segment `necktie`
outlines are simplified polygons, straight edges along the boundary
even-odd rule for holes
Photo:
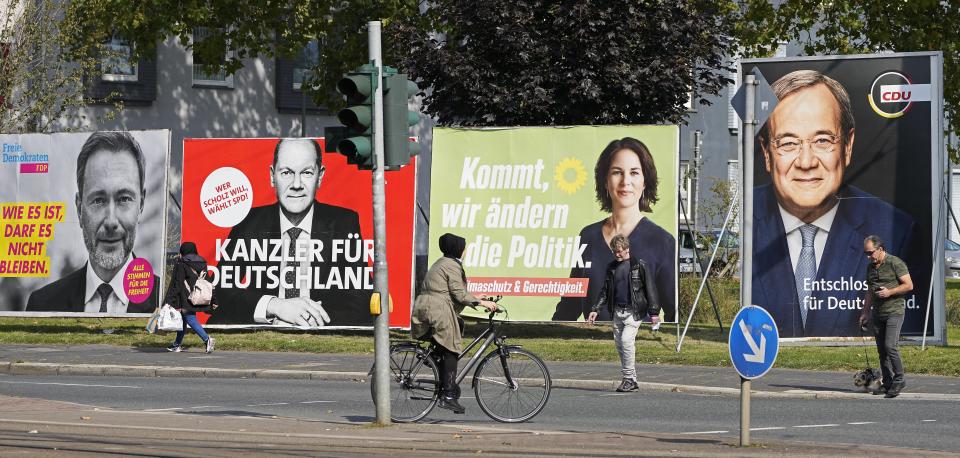
[[[286,231],[290,238],[290,242],[287,255],[288,255],[287,270],[285,277],[286,283],[294,286],[286,289],[284,294],[285,298],[295,298],[300,296],[300,289],[295,281],[296,279],[295,272],[299,270],[300,262],[295,258],[296,254],[296,241],[303,230],[297,227],[293,227]]]
[[[108,312],[107,305],[108,299],[113,291],[113,289],[110,285],[106,283],[102,283],[96,290],[101,299],[99,312],[104,313]]]
[[[802,246],[795,271],[795,278],[802,322],[805,327],[811,293],[803,287],[805,279],[813,280],[816,275],[816,261],[814,245],[814,241],[818,228],[811,224],[806,224],[799,228],[802,236]]]

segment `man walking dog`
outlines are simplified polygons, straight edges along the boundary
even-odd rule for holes
[[[913,283],[905,263],[899,258],[886,252],[882,241],[877,235],[869,235],[864,241],[864,252],[870,261],[866,276],[868,288],[866,293],[864,307],[859,319],[861,326],[865,326],[872,319],[876,334],[876,341],[883,378],[882,388],[873,394],[885,393],[885,398],[893,398],[899,395],[905,386],[903,365],[898,347],[898,343],[905,313],[905,295],[913,290]]]

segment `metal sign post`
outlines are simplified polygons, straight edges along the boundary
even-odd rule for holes
[[[741,377],[740,446],[750,446],[750,392],[751,380],[765,375],[772,367],[777,357],[779,346],[779,336],[777,327],[771,315],[763,308],[751,305],[742,308],[735,317],[731,325],[728,342],[729,354],[734,367]]]
[[[384,164],[383,101],[382,84],[377,84],[374,94],[373,112],[374,164],[372,175],[372,190],[374,233],[374,288],[381,301],[380,314],[376,316],[374,327],[375,360],[374,377],[376,416],[376,424],[387,425],[391,424],[390,411],[389,382],[389,302],[386,251],[386,240]],[[382,75],[381,38],[381,21],[369,21],[368,26],[369,59],[377,69],[377,79]]]
[[[744,78],[744,83],[733,97],[731,103],[743,121],[741,170],[743,199],[742,205],[741,282],[741,309],[736,318],[730,332],[730,345],[731,359],[741,376],[740,446],[750,446],[750,401],[751,379],[761,376],[772,366],[778,349],[774,348],[772,358],[765,356],[765,343],[768,337],[762,334],[751,336],[751,332],[759,332],[752,328],[744,327],[744,320],[740,319],[739,324],[741,328],[737,328],[738,319],[742,314],[757,310],[761,311],[769,322],[762,324],[763,328],[772,328],[774,336],[774,347],[778,346],[778,332],[771,316],[763,309],[752,305],[753,203],[754,140],[757,126],[762,126],[771,115],[778,102],[777,97],[759,70],[755,66]],[[738,359],[747,366],[759,364],[766,365],[758,375],[751,375],[756,368],[742,368],[737,365]],[[741,350],[744,343],[749,347],[750,353],[746,353]],[[740,343],[739,347],[735,347],[735,343]],[[760,342],[758,347],[755,337]],[[735,340],[735,335],[741,337]]]

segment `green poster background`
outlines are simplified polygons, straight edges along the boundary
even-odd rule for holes
[[[677,239],[677,195],[679,160],[679,128],[675,126],[580,126],[576,127],[529,127],[474,129],[438,128],[434,130],[431,179],[430,264],[442,256],[436,242],[442,233],[451,232],[467,239],[464,266],[469,280],[481,277],[568,279],[571,265],[556,266],[557,251],[562,262],[577,256],[567,256],[575,238],[583,227],[607,217],[596,201],[594,170],[598,156],[611,141],[627,137],[639,139],[650,150],[657,168],[659,200],[645,216]],[[508,308],[510,320],[549,321],[553,314],[561,293],[541,296],[504,293],[502,304]],[[524,256],[515,254],[528,250],[546,251],[548,255],[528,257],[534,262],[524,262]],[[492,253],[497,245],[502,249],[498,263]],[[513,206],[513,218],[498,218]],[[548,248],[539,248],[545,236]],[[464,314],[476,314],[468,308]],[[524,244],[538,245],[535,249]]]

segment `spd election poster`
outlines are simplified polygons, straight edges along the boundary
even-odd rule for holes
[[[257,138],[253,139],[185,139],[184,146],[182,240],[196,242],[200,255],[207,260],[218,307],[207,319],[208,324],[319,327],[372,327],[369,303],[372,291],[373,237],[371,171],[359,171],[339,154],[322,152],[323,139],[285,138]],[[392,304],[390,326],[409,327],[412,286],[415,174],[415,161],[408,167],[388,173],[386,182],[389,282]]]

